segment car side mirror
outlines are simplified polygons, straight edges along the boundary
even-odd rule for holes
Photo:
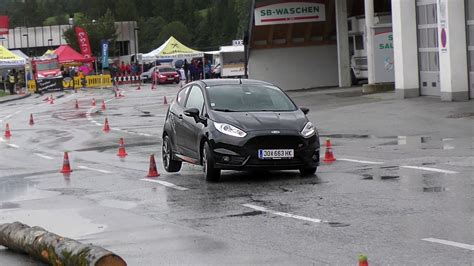
[[[300,108],[302,112],[306,115],[309,113],[310,109],[305,107],[302,107]]]
[[[203,118],[201,118],[199,110],[196,108],[189,108],[184,111],[184,114],[189,117],[193,117],[196,123],[204,123],[202,124],[207,125],[207,120]]]

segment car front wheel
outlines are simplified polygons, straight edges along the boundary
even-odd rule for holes
[[[162,157],[163,165],[166,171],[169,172],[176,172],[180,171],[182,165],[182,161],[175,160],[173,159],[173,155],[171,147],[171,143],[169,137],[165,136],[163,140],[162,151]]]
[[[214,166],[215,161],[212,152],[208,143],[206,142],[204,145],[203,149],[202,158],[203,170],[206,181],[211,182],[217,182],[219,181],[221,172],[220,169],[216,169]]]

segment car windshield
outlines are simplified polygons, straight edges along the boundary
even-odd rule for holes
[[[210,101],[210,106],[214,111],[233,112],[246,112],[269,111],[295,111],[297,108],[289,98],[277,87],[265,85],[240,85],[220,85],[208,87],[207,90]]]
[[[176,70],[172,68],[159,68],[158,71],[161,72],[175,72]]]
[[[36,67],[38,71],[43,71],[50,70],[59,69],[58,63],[56,62],[50,62],[46,63],[37,63],[37,65]]]

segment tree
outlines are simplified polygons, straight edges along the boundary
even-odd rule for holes
[[[77,21],[75,17],[75,25],[79,26],[85,29],[89,36],[90,45],[91,45],[92,54],[96,56],[101,56],[101,51],[100,44],[102,39],[108,40],[112,43],[116,41],[117,36],[114,18],[110,9],[108,9],[105,14],[101,17],[93,24],[92,21],[89,17],[85,16],[81,19],[79,15]],[[68,44],[76,50],[80,51],[76,36],[74,30],[71,28],[64,32],[64,37]],[[114,52],[114,47],[109,45],[110,53],[113,54]]]
[[[140,29],[138,33],[139,41],[140,51],[148,52],[162,44],[157,40],[157,36],[160,34],[161,30],[166,23],[162,17],[151,17],[146,20],[141,19],[137,22]]]
[[[135,4],[131,1],[127,0],[119,0],[115,11],[115,17],[117,21],[132,21],[137,19],[138,15],[137,9]]]
[[[190,36],[189,32],[187,28],[182,22],[178,21],[173,21],[163,27],[160,33],[156,39],[156,41],[160,44],[164,43],[167,40],[172,36],[174,37],[182,43],[186,45],[189,45],[190,40]]]

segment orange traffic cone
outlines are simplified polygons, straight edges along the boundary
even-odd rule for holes
[[[332,146],[330,141],[328,138],[326,141],[326,150],[324,160],[324,162],[331,162],[336,161],[336,159],[333,154],[332,150]]]
[[[7,123],[6,122],[6,127],[4,135],[6,138],[10,138],[12,136],[10,130],[9,124]]]
[[[75,105],[75,109],[79,109],[79,104],[77,99],[76,98]]]
[[[362,254],[360,254],[359,257],[359,266],[369,266],[367,256]]]
[[[166,96],[164,96],[164,99],[163,104],[166,105],[168,104]]]
[[[59,172],[64,173],[71,173],[72,171],[71,167],[70,166],[68,155],[68,152],[64,152],[63,166],[61,171]]]
[[[122,158],[127,156],[128,154],[126,152],[124,145],[124,139],[122,138],[120,138],[119,143],[119,148],[117,156],[121,157]]]
[[[53,104],[54,104],[54,99],[51,95],[50,102],[48,103]]]
[[[33,114],[30,114],[30,117],[29,124],[31,126],[35,125],[34,124]]]
[[[96,101],[94,97],[92,100],[92,106],[96,106]]]
[[[106,107],[104,99],[102,102],[101,108],[102,110],[106,110]]]
[[[148,177],[159,177],[160,175],[157,170],[156,164],[154,156],[154,154],[153,153],[150,157],[150,161],[149,172],[147,176]]]
[[[110,131],[109,122],[108,124],[108,120],[106,117],[105,119],[103,131],[107,133]]]

